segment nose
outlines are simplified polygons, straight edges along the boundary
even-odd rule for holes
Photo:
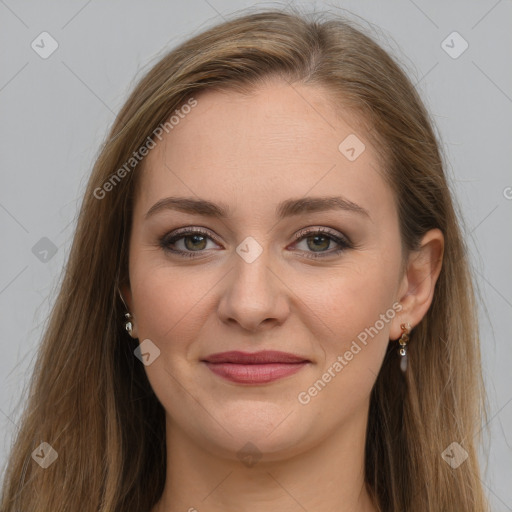
[[[235,257],[234,267],[223,281],[224,287],[218,309],[219,318],[225,323],[236,324],[245,330],[254,332],[269,329],[283,324],[290,313],[289,296],[290,290],[286,284],[269,265],[269,260],[266,256],[269,251],[265,251],[255,260],[250,263],[239,257]]]

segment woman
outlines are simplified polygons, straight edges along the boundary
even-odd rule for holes
[[[412,84],[391,57],[353,25],[336,17],[317,21],[289,11],[270,10],[232,19],[192,38],[161,59],[138,84],[121,111],[95,165],[85,195],[65,277],[40,349],[29,400],[7,467],[1,511],[216,511],[245,510],[406,511],[487,510],[477,459],[479,424],[484,405],[474,296],[465,250],[432,123]]]

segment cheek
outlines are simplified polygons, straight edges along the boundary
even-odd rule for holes
[[[392,307],[397,278],[395,268],[397,264],[392,267],[382,260],[363,258],[367,261],[357,265],[350,265],[315,280],[314,287],[310,287],[309,291],[304,289],[305,302],[312,308],[329,329],[336,333],[344,332],[354,335],[354,329],[362,329],[375,323],[380,314]]]
[[[338,282],[341,286],[337,292],[331,290],[329,301],[318,302],[315,307],[321,316],[322,324],[329,327],[322,330],[325,335],[316,334],[316,341],[322,347],[323,359],[319,363],[314,375],[303,384],[297,396],[300,404],[310,404],[315,412],[325,425],[335,425],[341,418],[348,419],[362,406],[366,406],[371,391],[381,367],[389,341],[388,333],[395,311],[392,307],[391,295],[382,282],[368,274],[364,279],[353,279],[346,277]]]
[[[357,265],[349,265],[314,284],[314,291],[304,292],[305,301],[316,317],[316,337],[323,350],[325,359],[318,369],[320,375],[329,370],[337,375],[344,374],[333,387],[353,388],[356,394],[366,394],[373,384],[375,377],[378,373],[389,341],[389,329],[397,311],[393,307],[398,276],[398,260],[393,265],[385,258],[369,258]],[[339,365],[333,366],[341,355],[343,371]]]
[[[149,269],[141,264],[138,268],[134,268],[132,280],[132,289],[137,317],[137,326],[139,339],[151,338],[162,348],[167,340],[172,339],[174,343],[179,343],[180,339],[186,340],[194,336],[196,330],[200,328],[198,317],[201,313],[206,297],[207,291],[215,286],[215,280],[208,277],[208,273],[197,268],[197,272],[178,268],[153,267]]]

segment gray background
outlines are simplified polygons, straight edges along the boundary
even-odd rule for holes
[[[218,0],[190,0],[186,2],[138,1],[28,1],[0,0],[0,140],[1,176],[0,199],[1,252],[0,273],[1,350],[0,367],[0,463],[2,467],[21,411],[19,406],[50,306],[55,298],[72,236],[79,202],[93,162],[111,123],[135,82],[164,53],[186,37],[222,20],[224,16],[249,6],[276,6],[285,4]],[[368,21],[368,32],[397,57],[417,85],[442,137],[448,164],[447,170],[465,218],[465,234],[470,250],[480,293],[480,314],[484,370],[490,405],[489,462],[483,480],[495,511],[512,511],[512,379],[511,375],[512,349],[509,321],[512,315],[512,228],[511,116],[512,112],[512,4],[511,0],[453,1],[400,0],[388,1],[296,2],[315,10],[331,10]],[[30,45],[46,30],[60,45],[52,55],[43,60]],[[455,30],[470,44],[466,51],[454,59],[441,44]],[[461,50],[462,40],[448,40],[452,54]]]

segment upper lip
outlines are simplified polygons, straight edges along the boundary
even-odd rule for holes
[[[214,363],[256,364],[277,363],[296,363],[310,361],[306,358],[291,353],[269,350],[250,353],[238,351],[231,351],[212,354],[204,358],[203,361]]]

